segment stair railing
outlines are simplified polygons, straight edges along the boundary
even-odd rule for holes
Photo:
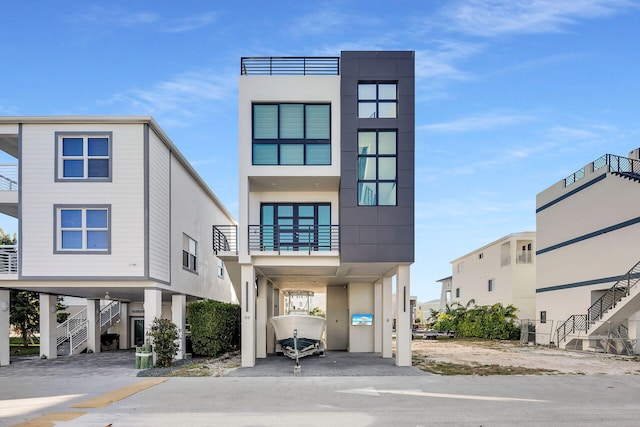
[[[563,323],[556,330],[558,344],[566,339],[567,336],[576,332],[587,332],[590,325],[601,319],[606,311],[614,307],[620,300],[629,295],[630,291],[640,280],[640,262],[638,262],[596,301],[589,308],[586,315],[572,315]]]
[[[101,332],[104,332],[108,327],[112,325],[115,319],[116,321],[120,314],[120,301],[111,301],[108,305],[101,309],[100,314],[100,322]]]
[[[559,343],[566,339],[566,337],[577,332],[587,332],[588,326],[587,315],[572,315],[563,323],[557,328],[557,343]]]
[[[631,290],[640,280],[640,262],[638,262],[600,298],[588,309],[588,318],[590,323],[593,323],[598,320],[602,319],[605,312],[612,308],[623,298],[629,295]]]
[[[87,322],[87,311],[85,307],[82,310],[70,317],[62,323],[58,324],[56,330],[56,341],[58,346],[69,339],[73,331],[77,329]]]

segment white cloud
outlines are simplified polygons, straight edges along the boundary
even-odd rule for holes
[[[134,89],[114,95],[109,102],[128,105],[129,109],[139,114],[164,115],[169,114],[180,117],[187,117],[195,115],[201,103],[231,99],[235,94],[235,81],[232,76],[221,76],[220,71],[211,69],[202,71],[191,71],[180,74],[169,80],[157,83],[148,89]]]
[[[525,34],[559,32],[583,19],[591,19],[610,16],[622,9],[630,7],[633,3],[628,0],[471,0],[464,2],[458,2],[444,8],[441,12],[444,18],[452,29],[467,34],[485,37],[492,37],[507,34]]]
[[[449,133],[456,132],[486,131],[522,123],[533,119],[533,117],[522,114],[494,113],[486,113],[462,118],[447,122],[429,124],[417,126],[417,130],[433,132],[445,132]]]
[[[215,12],[208,13],[202,14],[190,17],[178,19],[172,22],[169,22],[168,27],[162,30],[166,32],[177,33],[192,31],[206,26],[212,23],[218,19],[219,14]]]
[[[131,27],[139,25],[144,25],[156,23],[161,19],[160,15],[149,12],[140,12],[134,13],[120,7],[116,6],[110,8],[94,5],[82,12],[70,16],[68,20],[73,23],[79,23],[96,24],[96,23],[127,27]]]

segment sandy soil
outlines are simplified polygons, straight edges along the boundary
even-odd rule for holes
[[[522,367],[537,369],[549,369],[561,374],[602,375],[640,375],[640,358],[634,358],[612,355],[594,353],[567,351],[548,347],[522,345],[512,342],[452,340],[445,339],[433,340],[415,339],[412,343],[413,352],[424,356],[437,362],[473,365],[473,364],[490,365],[498,364],[503,366]]]

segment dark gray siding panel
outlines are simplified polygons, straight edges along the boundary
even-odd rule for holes
[[[349,51],[341,54],[341,173],[340,196],[341,262],[414,262],[414,194],[415,110],[414,51],[353,52]],[[397,207],[357,206],[357,129],[398,129],[398,160]],[[398,119],[357,119],[357,86],[359,81],[398,81]]]

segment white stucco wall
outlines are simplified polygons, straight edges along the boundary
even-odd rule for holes
[[[452,292],[451,298],[453,302],[459,302],[465,306],[472,298],[478,306],[500,303],[505,306],[511,304],[518,309],[517,316],[521,319],[535,318],[535,299],[536,279],[535,260],[536,232],[523,232],[510,235],[489,244],[453,261]],[[532,263],[516,263],[521,245],[532,243],[531,256]],[[489,292],[488,283],[489,279],[493,280],[493,291]],[[503,256],[508,256],[509,262],[503,266],[502,261]],[[465,263],[461,271],[456,271],[459,263]],[[455,297],[456,288],[460,288],[460,298]],[[503,253],[503,247],[508,247],[508,252]]]
[[[539,343],[547,343],[551,338],[555,329],[572,314],[585,314],[599,292],[612,287],[614,281],[593,284],[589,282],[623,275],[640,260],[640,256],[634,249],[640,236],[640,224],[634,224],[545,252],[537,255],[537,281],[536,312],[546,311],[547,323],[537,327]],[[583,189],[536,214],[539,251],[540,250],[640,217],[640,183],[608,174],[605,178]],[[602,175],[606,169],[601,169],[591,176],[587,167],[587,176],[565,189],[563,185],[557,184],[540,193],[537,198],[538,208]],[[548,289],[557,286],[559,290]]]
[[[374,284],[370,283],[350,283],[348,287],[349,316],[356,314],[374,314]],[[351,324],[351,318],[349,318],[349,352],[374,352],[375,323],[382,320],[374,318],[374,325],[359,325],[355,326]]]

